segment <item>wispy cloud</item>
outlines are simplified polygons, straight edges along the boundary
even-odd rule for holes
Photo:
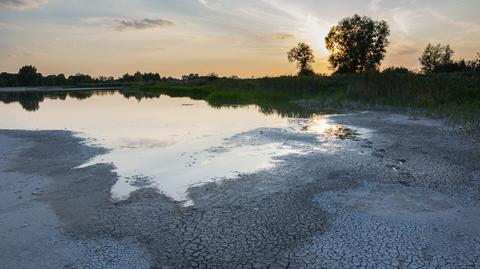
[[[476,32],[480,32],[480,24],[475,22],[458,20],[452,19],[452,18],[437,11],[431,8],[427,8],[426,11],[427,12],[433,17],[439,20],[450,24],[455,26],[460,27],[463,34],[470,34]]]
[[[215,10],[220,8],[221,7],[220,3],[216,2],[213,0],[198,0],[198,4],[199,3],[205,7],[211,9],[215,9]]]
[[[275,35],[274,33],[274,38],[281,40],[283,40],[290,39],[294,37],[294,35],[290,33],[276,33]]]
[[[47,54],[44,53],[35,49],[27,48],[20,46],[13,48],[13,50],[8,53],[7,56],[11,58],[40,58],[47,57]]]
[[[375,11],[381,10],[380,9],[380,4],[381,4],[383,0],[371,0],[369,6],[370,10]]]
[[[279,41],[288,41],[296,37],[295,36],[295,35],[290,33],[284,32],[278,32],[276,33],[275,33],[263,35],[258,34],[253,36],[246,37],[247,42],[248,41],[252,41],[257,42],[262,45],[264,45],[274,43],[279,43]]]
[[[15,10],[22,10],[38,8],[38,7],[47,3],[48,3],[48,0],[0,0],[0,7],[3,7]]]
[[[170,21],[162,19],[143,19],[139,20],[135,19],[117,19],[119,20],[115,20],[116,24],[115,29],[119,31],[122,31],[131,29],[138,30],[161,27],[172,26],[174,25],[174,23]]]
[[[418,46],[416,46],[405,44],[399,44],[399,45],[392,47],[392,55],[402,57],[414,57],[420,53]]]

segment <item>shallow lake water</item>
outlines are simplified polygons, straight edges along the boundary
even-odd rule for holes
[[[107,153],[96,157],[76,169],[99,163],[113,163],[120,178],[112,188],[112,198],[118,200],[126,199],[132,191],[145,187],[152,187],[174,199],[189,204],[187,193],[189,187],[223,178],[235,178],[242,173],[248,173],[271,168],[281,161],[278,157],[289,154],[303,154],[315,148],[297,146],[277,140],[262,140],[255,136],[268,129],[296,135],[303,134],[320,137],[329,124],[328,118],[316,115],[306,118],[283,117],[274,113],[263,114],[255,105],[248,106],[213,108],[204,101],[187,98],[172,98],[165,95],[139,99],[127,97],[119,91],[80,91],[69,93],[51,93],[23,95],[19,93],[2,93],[0,105],[0,129],[45,130],[68,130],[85,139],[87,143],[104,147],[111,150]]]

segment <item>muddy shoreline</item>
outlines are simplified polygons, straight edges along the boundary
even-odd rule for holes
[[[480,266],[480,232],[476,225],[480,219],[480,146],[470,137],[457,135],[455,131],[439,122],[427,119],[411,120],[405,115],[375,112],[331,116],[335,122],[363,130],[357,139],[331,140],[326,143],[318,142],[326,151],[280,157],[283,161],[273,169],[243,175],[238,179],[212,183],[190,189],[189,195],[195,206],[186,207],[151,189],[137,190],[127,201],[113,202],[110,198],[110,189],[117,178],[111,165],[105,164],[73,169],[106,150],[88,146],[67,131],[0,131],[0,237],[5,243],[0,245],[0,264],[21,268],[258,268],[380,267],[476,267]],[[291,142],[305,137],[284,137],[274,130],[261,130],[261,135]]]

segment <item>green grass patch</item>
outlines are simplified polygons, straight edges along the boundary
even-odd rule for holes
[[[323,110],[327,110],[339,108],[390,107],[411,111],[422,111],[432,115],[446,117],[459,122],[478,122],[480,118],[480,73],[459,73],[424,75],[402,72],[387,72],[383,73],[373,73],[327,76],[310,76],[306,77],[286,76],[269,78],[249,79],[233,79],[221,78],[214,80],[179,81],[144,84],[134,84],[126,92],[139,92],[157,94],[163,94],[173,97],[188,97],[199,100],[204,100],[214,107],[230,106],[257,105],[263,113],[276,113],[288,116],[308,116],[314,113],[321,112],[322,108],[309,109],[306,105],[298,105],[299,100],[315,101],[323,106]]]

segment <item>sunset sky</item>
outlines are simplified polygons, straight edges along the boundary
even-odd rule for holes
[[[178,76],[190,72],[204,74],[213,72],[223,75],[237,75],[242,77],[287,74],[295,73],[295,66],[287,62],[286,52],[300,41],[305,41],[313,47],[316,57],[315,72],[328,72],[327,53],[323,41],[329,29],[341,19],[354,14],[366,15],[376,19],[386,20],[391,28],[391,43],[383,66],[402,65],[411,68],[418,68],[417,58],[427,43],[449,43],[456,52],[456,57],[473,58],[480,49],[480,0],[340,0],[332,1],[310,0],[250,0],[238,1],[214,0],[0,0],[0,71],[16,72],[21,65],[34,64],[43,74],[62,73],[68,74],[80,73],[117,76],[138,70],[146,72],[158,72],[163,76]]]

